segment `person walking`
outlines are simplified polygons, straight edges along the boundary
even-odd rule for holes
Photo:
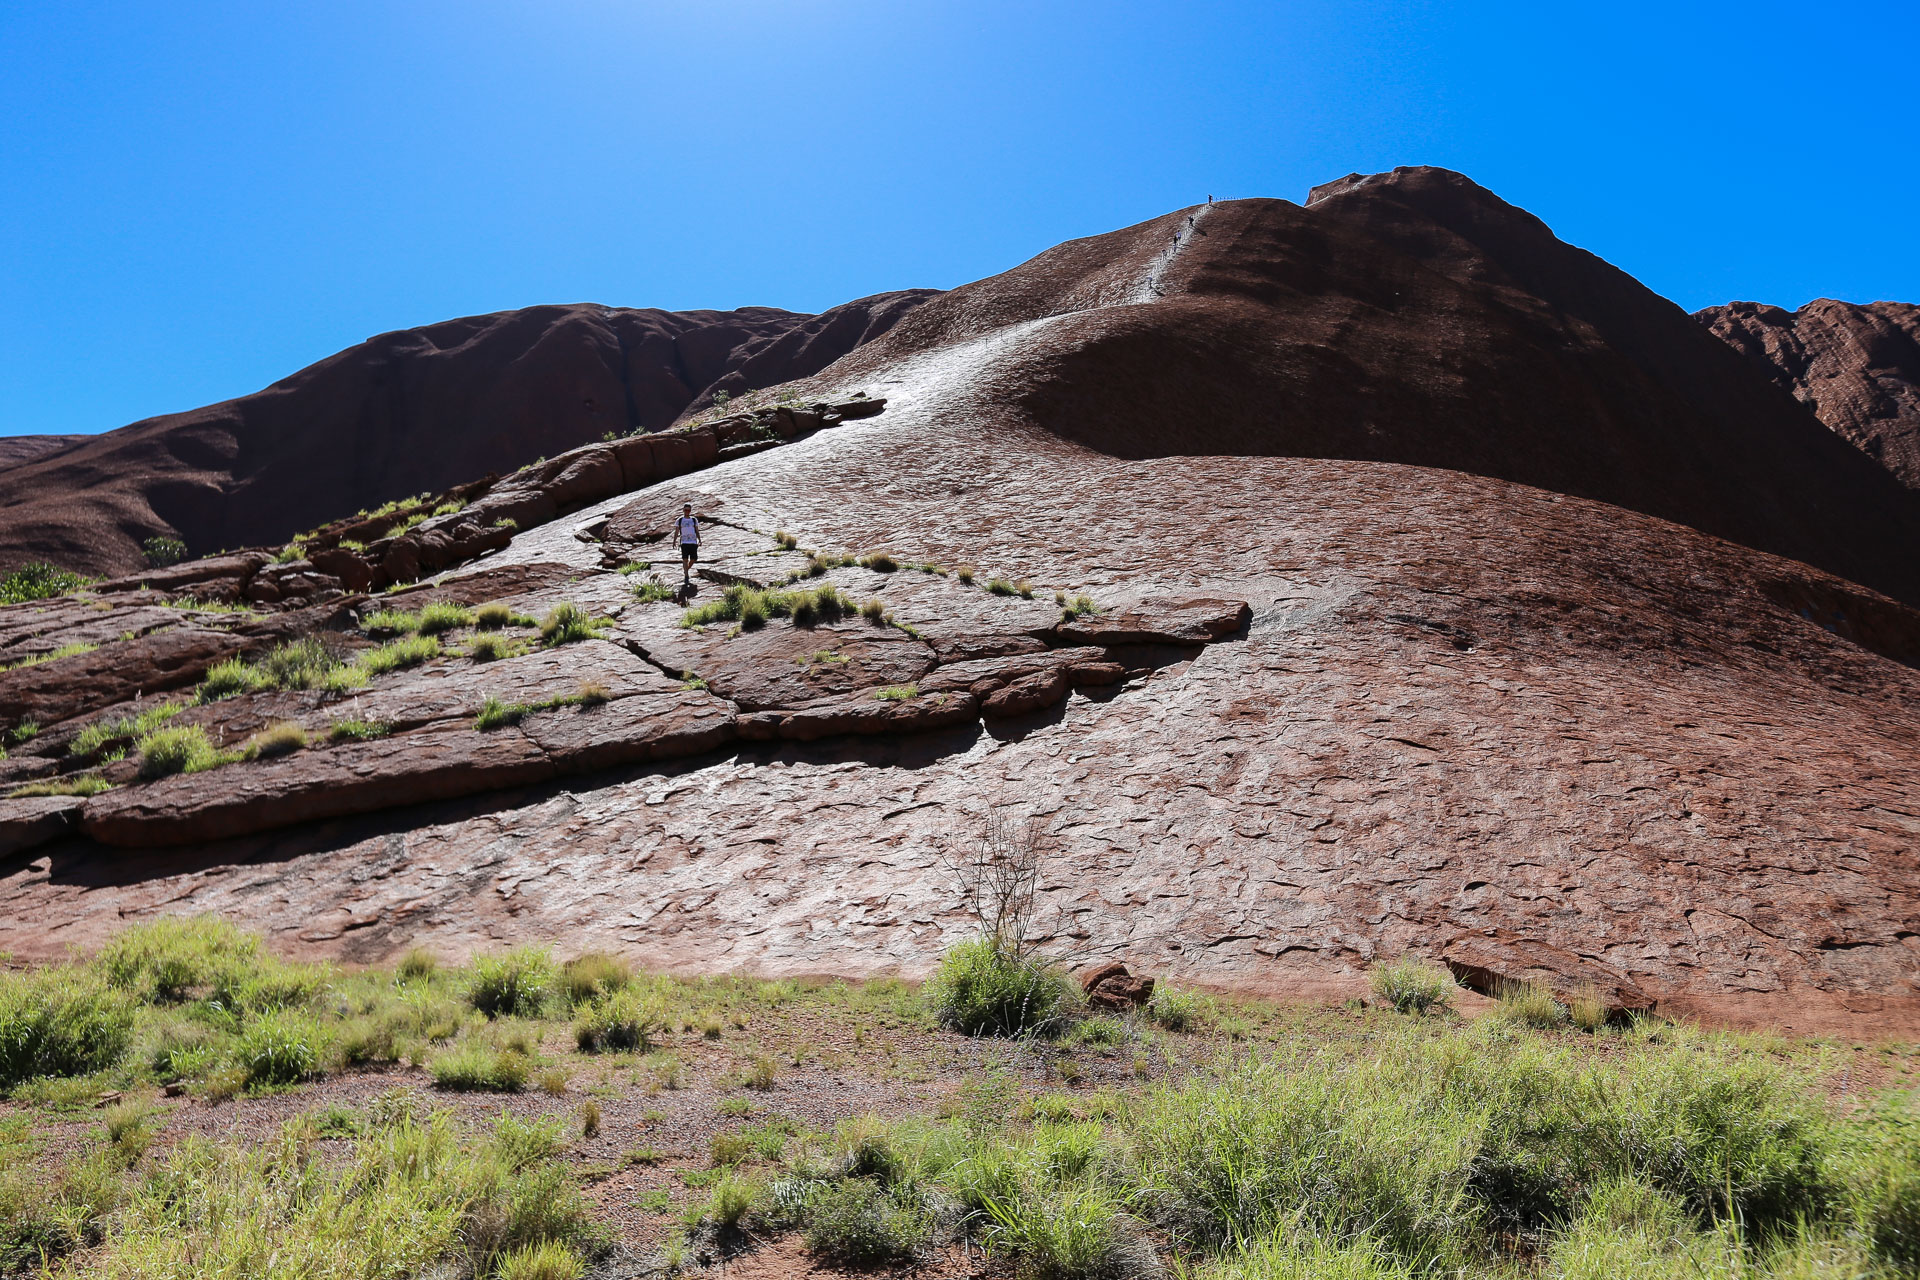
[[[700,542],[700,533],[698,523],[693,514],[691,503],[683,505],[683,515],[675,522],[683,566],[683,582],[690,583],[692,567],[697,560]]]

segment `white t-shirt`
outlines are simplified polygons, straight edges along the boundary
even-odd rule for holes
[[[678,540],[683,545],[698,545],[700,541],[698,526],[696,519],[689,516],[683,516],[677,520]]]

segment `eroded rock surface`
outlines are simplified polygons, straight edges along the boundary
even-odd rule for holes
[[[1920,306],[1889,301],[1858,305],[1821,298],[1793,312],[1759,303],[1739,302],[1704,309],[1695,316],[1782,387],[1806,404],[1828,427],[1882,465],[1910,488],[1920,489]]]
[[[1603,339],[1650,313],[1610,292],[1614,275],[1529,231],[1544,259],[1495,253],[1511,212],[1405,180],[1343,186],[1306,209],[1216,208],[1169,245],[1170,223],[1061,247],[1007,278],[961,289],[793,392],[795,404],[842,403],[863,388],[886,409],[762,449],[715,437],[714,464],[597,500],[379,603],[500,601],[532,617],[570,601],[605,619],[602,639],[478,665],[453,651],[357,694],[411,729],[98,795],[78,808],[82,823],[162,824],[201,805],[205,838],[132,850],[66,834],[0,864],[0,949],[49,958],[153,913],[222,912],[297,953],[373,962],[420,944],[452,956],[532,939],[685,971],[922,975],[969,928],[941,855],[999,806],[1036,821],[1044,842],[1042,918],[1075,946],[1144,977],[1312,998],[1359,994],[1368,964],[1408,952],[1447,963],[1482,987],[1522,979],[1599,992],[1610,1005],[1858,1035],[1920,1034],[1920,611],[1867,586],[1646,513],[1725,461],[1687,517],[1704,526],[1732,511],[1758,542],[1807,535],[1808,558],[1862,564],[1899,588],[1901,498],[1811,536],[1814,489],[1840,501],[1861,458],[1826,466],[1840,444],[1774,388],[1733,397],[1764,409],[1737,465],[1716,451],[1740,424],[1702,407],[1735,357],[1722,350],[1609,440],[1639,462],[1596,472],[1612,503],[1554,491],[1553,478],[1585,464],[1543,433],[1512,459],[1480,454],[1530,422],[1532,375],[1572,369],[1623,415],[1667,372],[1663,321],[1619,350]],[[696,600],[809,571],[883,618],[683,631],[678,602],[639,599],[635,583],[679,581],[665,525],[686,501],[715,531]],[[1340,416],[1309,422],[1261,391],[1330,357],[1302,339],[1223,400],[1233,345],[1371,324],[1392,317],[1339,373]],[[191,711],[223,735],[282,716],[318,727],[353,707],[280,690]],[[1480,320],[1443,333],[1464,365],[1427,362],[1410,400],[1381,381],[1449,298]],[[1360,304],[1306,308],[1297,333],[1273,303],[1330,260],[1381,285]],[[563,699],[597,679],[607,701],[532,709],[491,731],[474,727],[474,698]],[[1347,249],[1422,242],[1418,298],[1393,299],[1404,265],[1344,261]],[[217,838],[225,821],[280,804],[314,805],[293,825]],[[1481,305],[1490,289],[1529,338],[1501,347]],[[66,770],[57,723],[14,753]],[[1635,498],[1630,479],[1674,450],[1693,460]],[[1454,396],[1493,398],[1480,417],[1421,425]],[[1393,460],[1271,455],[1336,451],[1370,438]],[[1099,614],[1063,620],[1055,595],[1095,600]],[[903,567],[890,574],[843,563],[881,552]],[[384,807],[356,812],[327,797],[358,790]],[[1825,476],[1783,508],[1766,504],[1816,471]],[[1469,474],[1500,465],[1535,483]]]

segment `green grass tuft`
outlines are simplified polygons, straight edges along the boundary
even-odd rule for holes
[[[563,602],[550,611],[540,625],[541,642],[550,648],[583,640],[601,638],[607,621],[591,617],[586,610],[571,602]]]
[[[238,757],[223,753],[214,747],[207,737],[205,729],[197,725],[158,728],[142,736],[135,745],[140,757],[138,776],[143,780],[154,780],[176,774],[202,772],[231,762]]]
[[[1369,974],[1369,984],[1374,993],[1384,999],[1398,1012],[1414,1014],[1441,1012],[1450,1008],[1457,988],[1451,973],[1444,968],[1409,955],[1404,955],[1388,964],[1374,966]]]

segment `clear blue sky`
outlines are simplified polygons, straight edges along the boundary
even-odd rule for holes
[[[1817,296],[1920,301],[1920,151],[1913,115],[1920,4],[1880,3],[1589,4],[922,0],[413,0],[147,4],[12,0],[0,7],[0,433],[95,431],[247,392],[375,332],[546,301],[685,308],[764,304],[811,311],[893,287],[953,285],[1002,270],[1062,239],[1107,231],[1213,195],[1303,198],[1308,185],[1346,173],[1422,163],[1458,168],[1688,308],[1739,297],[1796,305]]]

